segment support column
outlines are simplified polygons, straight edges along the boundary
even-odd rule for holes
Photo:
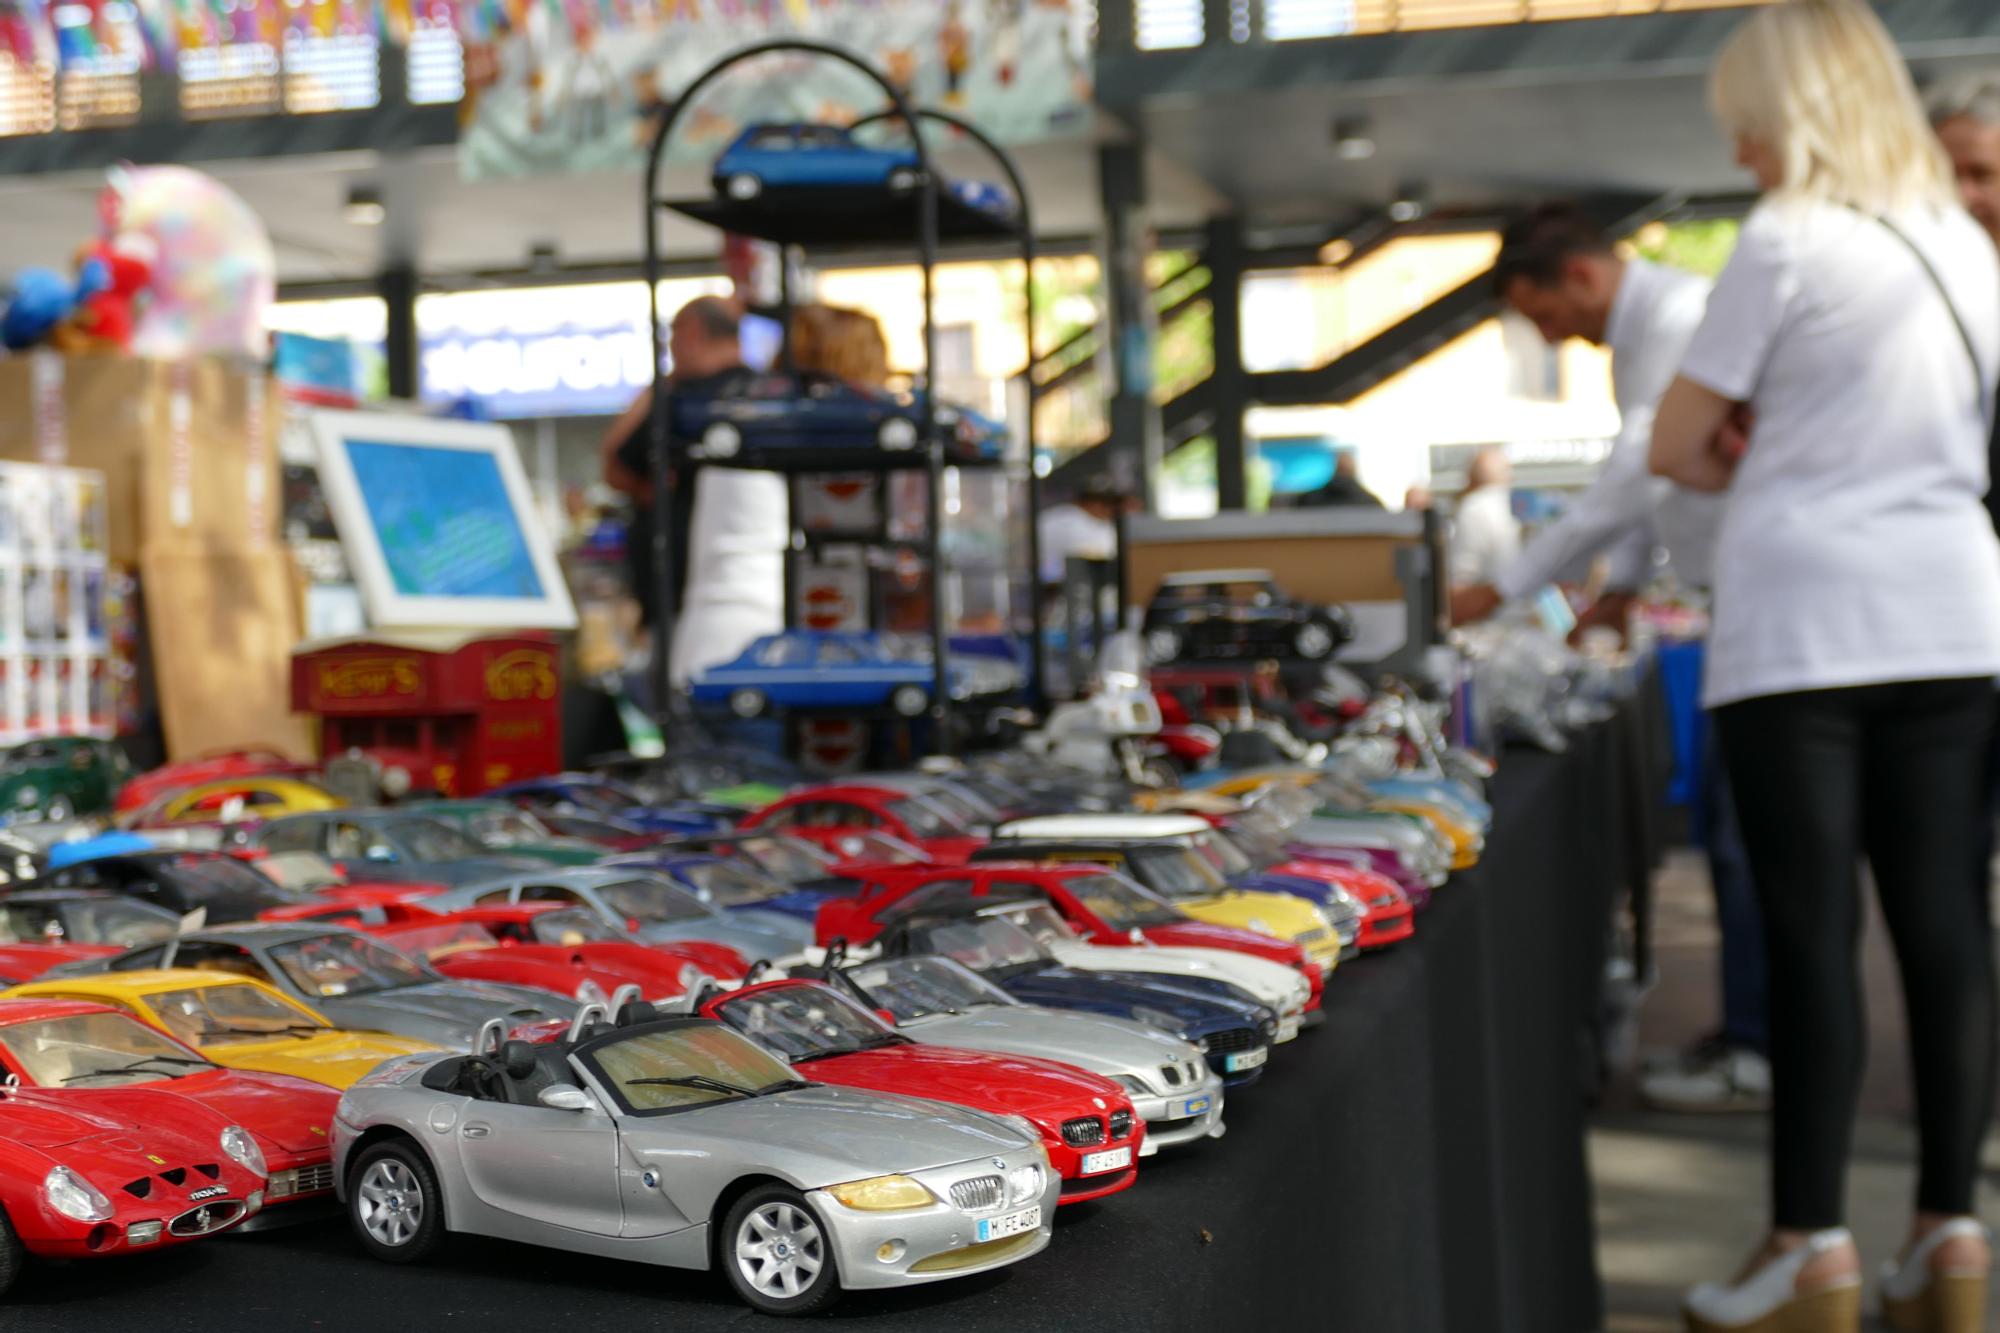
[[[419,283],[415,267],[407,262],[397,262],[386,267],[377,277],[377,290],[386,306],[385,360],[389,395],[394,398],[415,400],[419,389],[419,349],[415,312]]]
[[[1248,382],[1242,357],[1241,287],[1246,260],[1241,221],[1233,216],[1212,218],[1207,224],[1203,260],[1211,275],[1209,287],[1213,345],[1212,399],[1214,414],[1211,432],[1215,442],[1218,504],[1221,510],[1241,510],[1247,506],[1247,462],[1244,427]]]
[[[1147,213],[1143,145],[1136,143],[1107,144],[1099,149],[1100,198],[1105,219],[1105,251],[1103,256],[1105,341],[1111,390],[1108,403],[1110,464],[1122,483],[1135,488],[1150,509],[1163,450],[1159,412],[1152,400],[1156,322],[1145,266],[1154,244]]]

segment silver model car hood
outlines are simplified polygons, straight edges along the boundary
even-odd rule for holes
[[[786,1168],[805,1189],[893,1171],[920,1171],[1025,1147],[1029,1136],[978,1112],[920,1099],[827,1086],[819,1086],[662,1117],[621,1119],[621,1132],[636,1154],[655,1150],[683,1157],[691,1150],[738,1154],[741,1160]]]
[[[533,988],[469,981],[440,981],[359,996],[319,998],[313,1002],[340,1027],[384,1031],[462,1048],[489,1018],[510,1016],[527,1009],[537,1018],[566,1020],[574,1016],[575,1001]]]
[[[778,959],[801,952],[802,947],[789,937],[733,923],[727,914],[704,920],[667,923],[643,923],[638,933],[641,939],[649,943],[669,943],[679,940],[694,940],[718,943],[736,950],[748,963],[763,959]]]
[[[1022,1006],[994,1005],[963,1014],[926,1017],[901,1026],[900,1030],[921,1042],[999,1052],[1028,1054],[1077,1066],[1098,1073],[1130,1072],[1144,1076],[1156,1075],[1160,1066],[1200,1060],[1196,1047],[1170,1034],[1127,1019]]]

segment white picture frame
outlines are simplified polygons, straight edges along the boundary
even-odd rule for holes
[[[316,410],[309,417],[317,454],[320,484],[372,627],[380,629],[574,629],[575,607],[530,491],[511,432],[503,424],[427,418],[393,413]],[[399,588],[394,561],[407,578],[412,552],[386,549],[378,524],[378,506],[387,498],[378,479],[364,478],[356,463],[355,447],[384,446],[403,451],[408,462],[426,467],[451,466],[439,453],[460,453],[486,461],[490,470],[472,464],[468,474],[484,487],[497,475],[522,551],[540,591],[537,596],[436,595]]]

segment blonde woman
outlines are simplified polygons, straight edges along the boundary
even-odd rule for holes
[[[1858,1327],[1862,1266],[1842,1219],[1845,1170],[1864,1055],[1864,1014],[1855,953],[1862,915],[1857,861],[1868,857],[1903,974],[1922,1143],[1915,1220],[1906,1249],[1887,1266],[1881,1292],[1893,1328],[1910,1333],[1972,1333],[1982,1327],[1989,1244],[1973,1215],[1973,1188],[1994,1085],[1995,997],[1986,883],[1974,864],[1995,673],[2000,671],[2000,549],[1985,513],[1987,416],[2000,366],[2000,272],[1991,243],[1958,204],[1950,173],[1888,34],[1860,0],[1788,0],[1745,21],[1716,62],[1712,90],[1716,114],[1763,191],[1654,426],[1652,470],[1689,487],[1727,493],[1714,574],[1715,616],[1705,679],[1767,924],[1771,1014],[1773,1234],[1736,1282],[1695,1288],[1685,1305],[1692,1330],[1851,1330]]]

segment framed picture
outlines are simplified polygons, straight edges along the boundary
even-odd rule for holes
[[[512,437],[504,425],[375,413],[321,411],[312,415],[322,491],[373,628],[570,629],[576,624],[575,609],[531,497]]]

